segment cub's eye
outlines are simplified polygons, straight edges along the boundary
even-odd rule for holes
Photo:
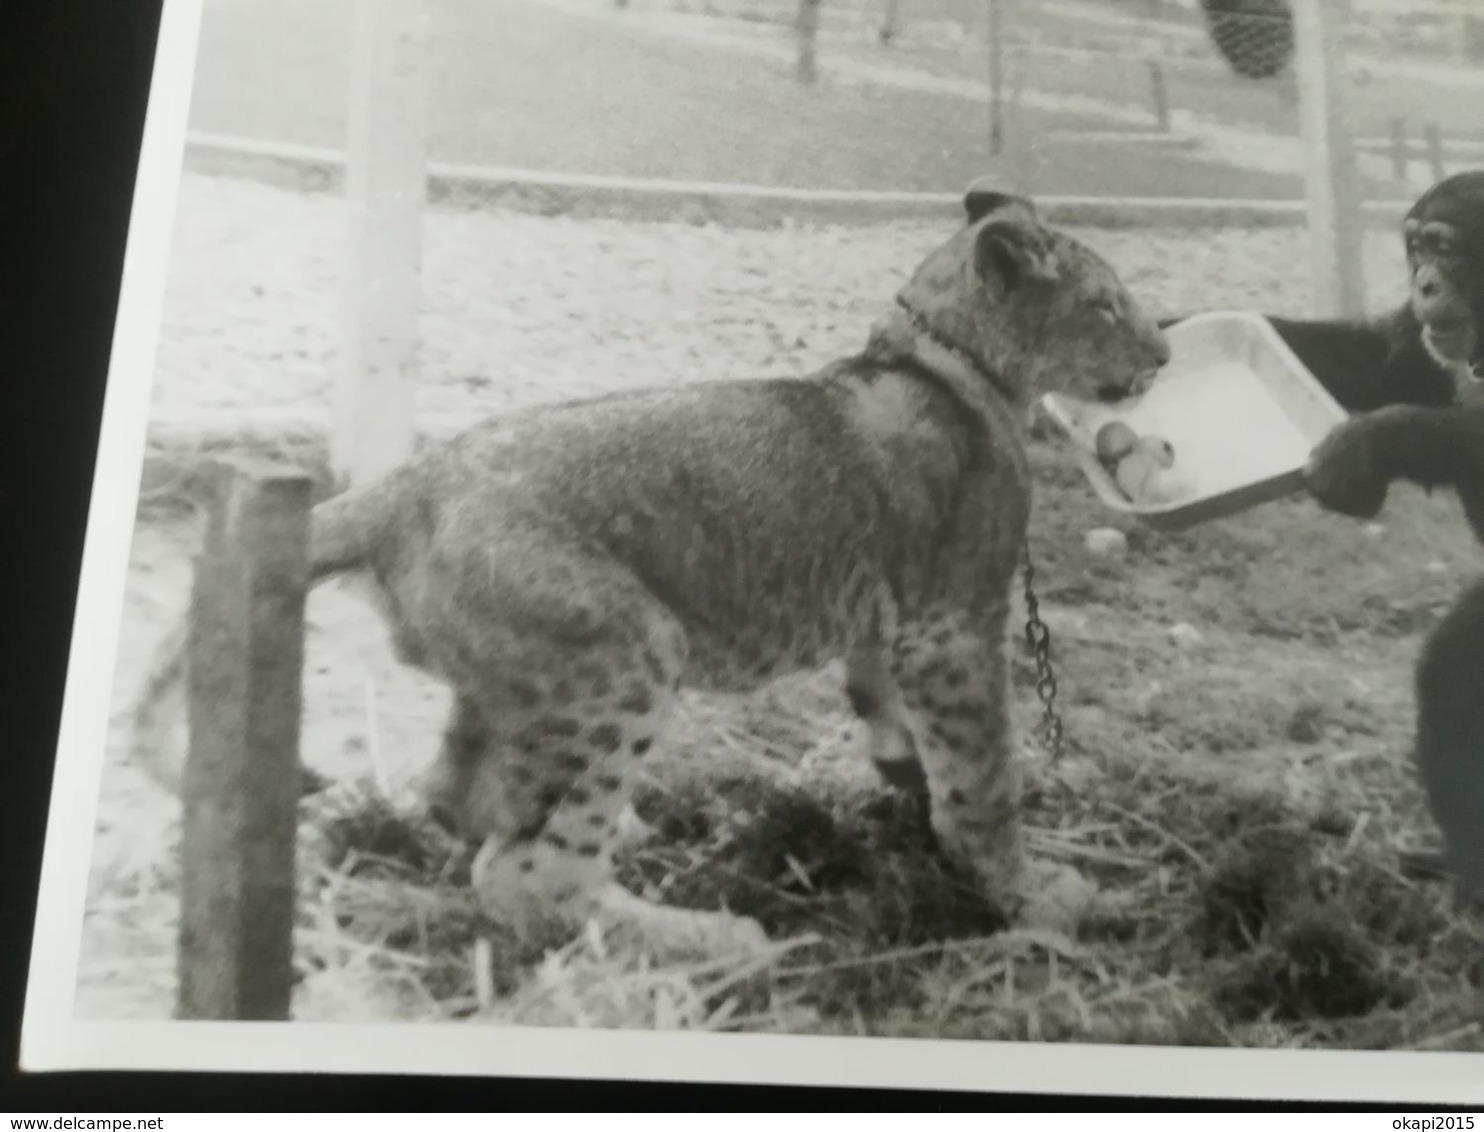
[[[1108,298],[1100,296],[1093,299],[1091,304],[1095,312],[1104,320],[1111,323],[1116,321],[1118,317],[1118,311],[1114,302]]]

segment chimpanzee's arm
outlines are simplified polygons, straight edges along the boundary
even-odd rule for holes
[[[1405,479],[1426,487],[1453,487],[1484,492],[1484,406],[1471,405],[1440,408],[1409,407],[1386,414],[1384,428],[1376,432],[1378,460],[1382,471],[1393,479]]]
[[[1382,509],[1391,483],[1403,479],[1427,488],[1448,487],[1456,490],[1474,534],[1484,543],[1484,406],[1455,405],[1442,408],[1396,405],[1353,416],[1334,429],[1314,448],[1304,474],[1309,491],[1325,508],[1355,517],[1372,517]]]
[[[1452,381],[1422,345],[1420,327],[1405,306],[1385,318],[1370,322],[1331,320],[1296,320],[1267,316],[1275,331],[1332,397],[1350,413],[1367,412],[1389,405],[1402,404],[1441,406],[1451,403],[1453,395]],[[1170,317],[1159,322],[1162,329],[1184,320]]]
[[[1394,345],[1385,327],[1373,324],[1317,320],[1290,320],[1269,318],[1276,332],[1332,397],[1349,412],[1365,412],[1408,399],[1403,386],[1389,370]]]
[[[1374,432],[1378,470],[1388,479],[1403,479],[1427,488],[1448,487],[1455,489],[1476,537],[1484,542],[1484,405],[1437,408],[1410,407],[1393,409],[1376,417]]]

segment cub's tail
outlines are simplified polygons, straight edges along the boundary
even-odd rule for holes
[[[187,711],[189,614],[183,611],[156,649],[132,713],[129,748],[131,762],[164,789],[179,795],[188,741]],[[388,503],[384,488],[347,493],[325,500],[314,508],[310,522],[309,588],[334,575],[361,567],[381,535]]]

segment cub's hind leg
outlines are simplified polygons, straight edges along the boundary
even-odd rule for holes
[[[480,695],[460,694],[438,761],[424,784],[428,804],[446,823],[483,842],[473,867],[473,883],[490,916],[526,938],[574,932],[593,916],[637,934],[646,943],[661,951],[712,952],[765,942],[757,924],[724,914],[665,908],[634,896],[614,883],[612,859],[628,838],[631,795],[644,764],[663,741],[673,712],[683,651],[679,633],[664,615],[655,616],[644,639],[625,646],[619,633],[587,653],[562,648],[559,642],[526,640],[510,651],[525,662],[479,682]]]
[[[556,786],[534,792],[535,806],[529,806],[530,798],[520,800],[521,791],[498,788],[481,798],[470,786],[480,780],[476,767],[485,759],[501,760],[508,769],[511,765],[506,747],[498,733],[486,724],[482,710],[473,700],[460,696],[454,699],[435,764],[422,783],[425,804],[431,817],[446,831],[456,836],[466,828],[463,810],[494,807],[503,808],[508,802],[515,807],[506,820],[509,827],[519,830],[537,821],[543,811],[541,801],[557,798]],[[615,823],[620,844],[639,842],[653,832],[629,806],[621,811]],[[502,772],[524,784],[532,772],[523,768]],[[570,798],[580,803],[584,797],[580,790]]]

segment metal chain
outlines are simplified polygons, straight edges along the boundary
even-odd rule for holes
[[[1036,691],[1044,710],[1038,731],[1053,763],[1061,757],[1064,735],[1063,724],[1055,708],[1057,683],[1051,660],[1051,639],[1049,629],[1040,618],[1038,601],[1033,588],[1034,571],[1028,543],[1023,548],[1024,589],[1027,612],[1026,639],[1035,656],[1037,671]]]

